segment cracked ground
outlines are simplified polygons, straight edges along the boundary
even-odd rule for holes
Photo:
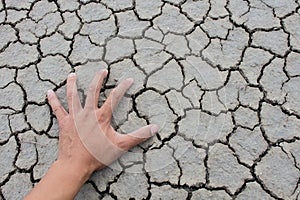
[[[108,94],[121,80],[131,77],[136,81],[122,101],[114,115],[113,125],[118,131],[126,133],[146,124],[155,123],[161,127],[158,134],[146,142],[134,148],[106,169],[96,172],[82,188],[75,199],[190,199],[194,200],[205,199],[265,199],[300,200],[300,6],[300,0],[97,0],[67,0],[0,0],[0,190],[0,200],[21,199],[40,179],[57,156],[58,128],[57,121],[46,99],[46,90],[54,89],[67,109],[65,89],[67,75],[71,72],[77,72],[80,98],[84,101],[86,89],[96,71],[106,68],[109,73],[102,92],[100,105]]]

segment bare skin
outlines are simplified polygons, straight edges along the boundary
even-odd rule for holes
[[[76,75],[73,73],[68,76],[67,83],[67,96],[69,111],[68,113],[62,106],[56,95],[53,91],[48,91],[47,96],[50,104],[57,118],[60,130],[59,137],[59,151],[57,160],[51,166],[43,178],[25,198],[25,200],[68,200],[74,198],[82,186],[88,179],[94,171],[99,170],[110,164],[128,150],[138,144],[146,140],[158,131],[158,126],[153,124],[145,126],[129,134],[121,134],[115,131],[111,124],[112,113],[125,93],[133,83],[133,79],[127,79],[121,82],[117,87],[113,89],[108,98],[102,106],[98,109],[98,97],[104,80],[107,74],[107,70],[103,70],[95,76],[89,87],[84,108],[82,108],[77,92],[76,81]]]

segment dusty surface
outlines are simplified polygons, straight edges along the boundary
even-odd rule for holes
[[[300,12],[300,0],[96,0],[92,1],[58,0],[53,1],[39,0],[1,0],[0,5],[0,192],[0,199],[21,199],[39,181],[56,157],[58,136],[57,122],[45,97],[47,89],[55,89],[66,108],[65,86],[67,74],[77,72],[79,79],[80,98],[84,99],[87,86],[96,71],[106,68],[110,71],[102,95],[106,95],[120,80],[130,77],[135,78],[135,83],[123,100],[114,116],[113,124],[120,131],[126,133],[146,124],[157,123],[161,128],[157,136],[133,149],[122,157],[109,168],[94,174],[81,190],[76,199],[248,199],[277,199],[300,200]]]

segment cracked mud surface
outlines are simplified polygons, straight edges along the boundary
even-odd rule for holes
[[[113,125],[124,134],[149,123],[157,123],[161,128],[157,136],[131,150],[108,168],[95,173],[79,192],[76,199],[273,199],[300,200],[300,194],[300,4],[299,0],[154,0],[150,1],[136,0],[71,0],[67,1],[61,0],[0,0],[0,7],[0,196],[0,200],[21,199],[39,181],[57,155],[58,124],[45,97],[47,89],[55,90],[66,108],[65,86],[67,74],[75,71],[78,75],[78,84],[80,99],[85,100],[85,90],[96,71],[106,68],[109,72],[102,94],[102,100],[119,81],[131,77],[135,79],[135,83],[121,103],[114,115]]]

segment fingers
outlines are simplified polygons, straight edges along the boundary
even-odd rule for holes
[[[98,108],[98,103],[99,95],[103,82],[103,81],[107,75],[108,71],[106,70],[102,70],[96,74],[89,87],[88,93],[87,94],[87,98],[85,104],[85,108],[92,109]]]
[[[67,82],[67,96],[69,111],[69,113],[72,117],[74,113],[76,113],[82,109],[80,101],[78,94],[76,83],[76,75],[75,73],[71,73],[68,77]]]
[[[56,116],[58,121],[59,121],[65,117],[66,115],[67,117],[67,112],[65,110],[62,106],[55,93],[51,90],[50,89],[47,93],[47,97],[50,105]]]
[[[100,111],[104,118],[109,118],[109,120],[112,116],[112,114],[115,109],[118,105],[121,99],[129,88],[130,88],[133,82],[133,81],[132,77],[121,82],[117,87],[112,90],[109,96],[105,102],[102,106],[100,110]]]
[[[128,150],[137,145],[145,141],[149,138],[156,134],[158,132],[159,128],[156,124],[151,124],[153,125],[148,125],[141,128],[131,133],[127,134],[119,134],[118,136],[121,138],[119,144],[121,149],[122,148],[124,150]]]

